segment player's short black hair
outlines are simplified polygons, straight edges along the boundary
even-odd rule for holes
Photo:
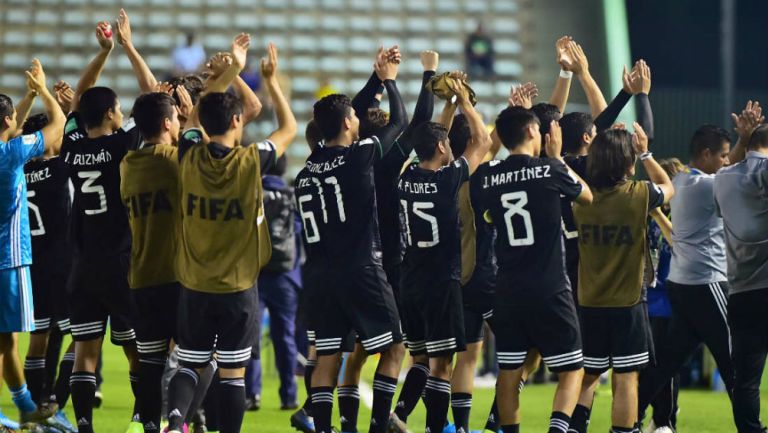
[[[307,124],[305,131],[305,138],[310,148],[310,152],[314,151],[315,149],[323,140],[322,132],[317,125],[313,118]]]
[[[202,77],[196,74],[189,74],[179,77],[174,77],[169,80],[169,84],[175,88],[179,86],[183,86],[189,94],[193,105],[197,103],[204,88],[204,81]],[[174,91],[173,97],[176,101],[176,105],[182,105]]]
[[[4,94],[0,94],[0,132],[5,128],[4,121],[6,117],[12,117],[14,112],[14,108],[12,100],[10,97]]]
[[[605,188],[610,188],[622,182],[626,178],[627,170],[635,164],[636,158],[631,140],[631,135],[628,131],[620,129],[608,129],[597,134],[590,147],[587,162],[587,180],[590,186],[598,189]]]
[[[201,124],[208,135],[220,135],[224,134],[229,130],[233,116],[240,116],[243,110],[242,103],[238,97],[232,94],[226,93],[209,93],[200,99],[198,107],[199,116]]]
[[[418,158],[422,161],[430,160],[435,154],[439,143],[448,140],[448,131],[443,124],[432,122],[425,122],[416,127],[413,138],[415,144],[414,149]]]
[[[285,153],[278,158],[273,166],[268,170],[266,174],[271,175],[278,176],[282,177],[286,172],[287,168],[287,158]]]
[[[694,158],[699,157],[705,149],[709,149],[711,153],[716,154],[723,150],[723,142],[731,143],[731,138],[726,130],[718,126],[710,124],[706,124],[699,127],[694,133],[689,146],[689,157]]]
[[[768,147],[768,124],[765,123],[758,126],[753,132],[749,140],[748,149],[753,150],[759,149],[763,148]]]
[[[99,127],[102,123],[107,113],[111,110],[115,110],[118,99],[117,95],[111,88],[105,87],[92,87],[84,92],[80,97],[79,106],[79,113],[86,128],[92,128]]]
[[[173,97],[165,93],[154,92],[141,95],[136,100],[133,107],[133,116],[137,127],[142,137],[147,138],[155,137],[161,132],[163,123],[166,118],[171,119],[175,110],[176,103]]]
[[[590,134],[594,125],[593,117],[588,113],[580,112],[573,112],[564,115],[559,121],[559,125],[562,131],[563,151],[571,153],[577,153],[582,146],[582,139],[584,134]]]
[[[512,150],[516,148],[524,142],[526,137],[526,128],[532,124],[539,126],[539,119],[532,110],[521,107],[507,107],[498,116],[496,120],[496,132],[505,148]]]
[[[539,103],[532,106],[531,110],[533,111],[539,120],[539,126],[542,137],[542,141],[545,134],[549,133],[550,129],[550,124],[552,120],[558,121],[562,118],[562,114],[556,105],[548,103]]]
[[[362,138],[367,138],[375,135],[375,131],[385,126],[389,123],[389,113],[382,109],[377,107],[372,107],[367,110],[366,114],[367,115],[360,119],[360,127],[359,136]]]
[[[471,137],[471,132],[468,121],[465,115],[460,113],[454,117],[453,122],[449,131],[448,135],[450,142],[450,146],[454,155],[458,156],[464,154],[469,141]]]
[[[31,134],[35,132],[39,131],[49,123],[49,120],[46,113],[40,113],[31,116],[27,118],[22,127],[22,135]]]
[[[351,113],[352,105],[349,97],[341,94],[331,94],[321,99],[314,104],[313,111],[315,121],[325,140],[331,140],[338,136],[342,129],[342,123]]]

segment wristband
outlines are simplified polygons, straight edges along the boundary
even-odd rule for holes
[[[573,72],[564,70],[561,69],[559,76],[562,78],[571,79],[573,74]]]
[[[648,151],[641,153],[639,157],[641,161],[644,161],[653,157],[653,154],[649,151]]]

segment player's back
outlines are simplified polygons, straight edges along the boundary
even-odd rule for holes
[[[407,237],[407,245],[403,262],[403,285],[404,289],[413,284],[418,285],[427,282],[437,282],[445,280],[461,280],[461,247],[458,194],[462,183],[469,179],[469,169],[467,160],[462,157],[450,164],[434,171],[422,168],[417,165],[410,166],[401,177],[398,186]]]
[[[70,185],[67,167],[62,157],[54,157],[49,159],[34,159],[27,163],[24,168],[27,186],[27,193],[34,262],[39,262],[43,257],[54,256],[59,261],[62,257],[53,250],[68,253],[67,248],[68,235],[67,231],[70,217],[71,203]]]
[[[176,282],[175,261],[177,254],[179,223],[179,177],[178,151],[176,147],[165,144],[147,145],[135,151],[129,151],[121,163],[121,194],[127,211],[132,234],[131,259],[129,278],[131,287],[136,288]]]
[[[502,161],[492,161],[480,167],[477,174],[477,186],[480,190],[481,204],[488,211],[498,234],[496,241],[496,255],[498,262],[500,279],[515,283],[497,287],[498,292],[515,293],[510,299],[520,301],[541,297],[569,288],[565,273],[561,218],[560,195],[564,194],[572,199],[580,193],[581,187],[561,162],[548,158],[537,158],[525,155],[512,155]]]
[[[71,222],[72,232],[76,252],[80,255],[95,258],[118,255],[129,252],[131,240],[126,211],[120,196],[120,162],[128,150],[137,144],[139,138],[133,119],[128,119],[123,127],[115,133],[89,139],[77,113],[72,113],[67,123],[62,147],[61,156],[68,166],[70,179],[74,186],[74,192]]]
[[[363,266],[381,262],[381,253],[374,184],[373,165],[380,145],[376,137],[353,142],[350,146],[318,147],[308,158],[305,166],[297,176],[295,184],[297,201],[303,223],[308,256],[310,265],[329,263],[342,263],[346,266]]]

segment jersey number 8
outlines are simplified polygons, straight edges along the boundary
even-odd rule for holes
[[[508,210],[504,213],[504,217],[510,246],[528,246],[534,244],[534,236],[530,212],[524,208],[528,201],[527,191],[519,191],[504,194],[500,196],[502,207]],[[512,222],[512,218],[516,215],[522,217],[525,230],[525,237],[516,237]]]

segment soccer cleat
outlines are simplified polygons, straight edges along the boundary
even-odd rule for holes
[[[93,407],[96,408],[100,408],[102,404],[103,399],[103,395],[101,391],[97,389],[95,392],[93,402]]]
[[[2,424],[0,424],[0,433],[18,433],[18,430],[14,429],[13,429]]]
[[[446,424],[442,432],[443,433],[456,433],[456,429],[455,424],[449,423],[447,424]]]
[[[642,433],[651,433],[655,432],[656,428],[654,421],[651,419],[648,425],[644,428],[642,428]]]
[[[670,427],[666,426],[663,426],[656,429],[655,429],[653,433],[675,433],[673,429]]]
[[[126,431],[126,433],[144,433],[143,423],[135,421],[131,421]]]
[[[12,420],[6,416],[1,412],[0,413],[0,427],[4,427],[10,430],[17,430],[20,428],[20,424]],[[1,429],[0,433],[3,433]]]
[[[313,418],[309,416],[304,408],[303,407],[290,416],[290,423],[292,427],[301,432],[306,433],[315,433],[315,428]]]
[[[45,422],[46,425],[53,427],[65,433],[77,433],[77,428],[75,428],[67,418],[63,410],[59,410],[56,414],[48,418]]]
[[[245,407],[246,411],[258,411],[261,407],[261,397],[258,395],[255,396],[246,398]]]
[[[411,433],[411,432],[405,422],[402,421],[395,413],[391,413],[389,419],[387,427],[387,432],[390,433]]]
[[[56,412],[51,412],[49,408],[40,406],[33,412],[20,412],[20,420],[21,424],[30,423],[36,423],[43,422],[54,415]]]

